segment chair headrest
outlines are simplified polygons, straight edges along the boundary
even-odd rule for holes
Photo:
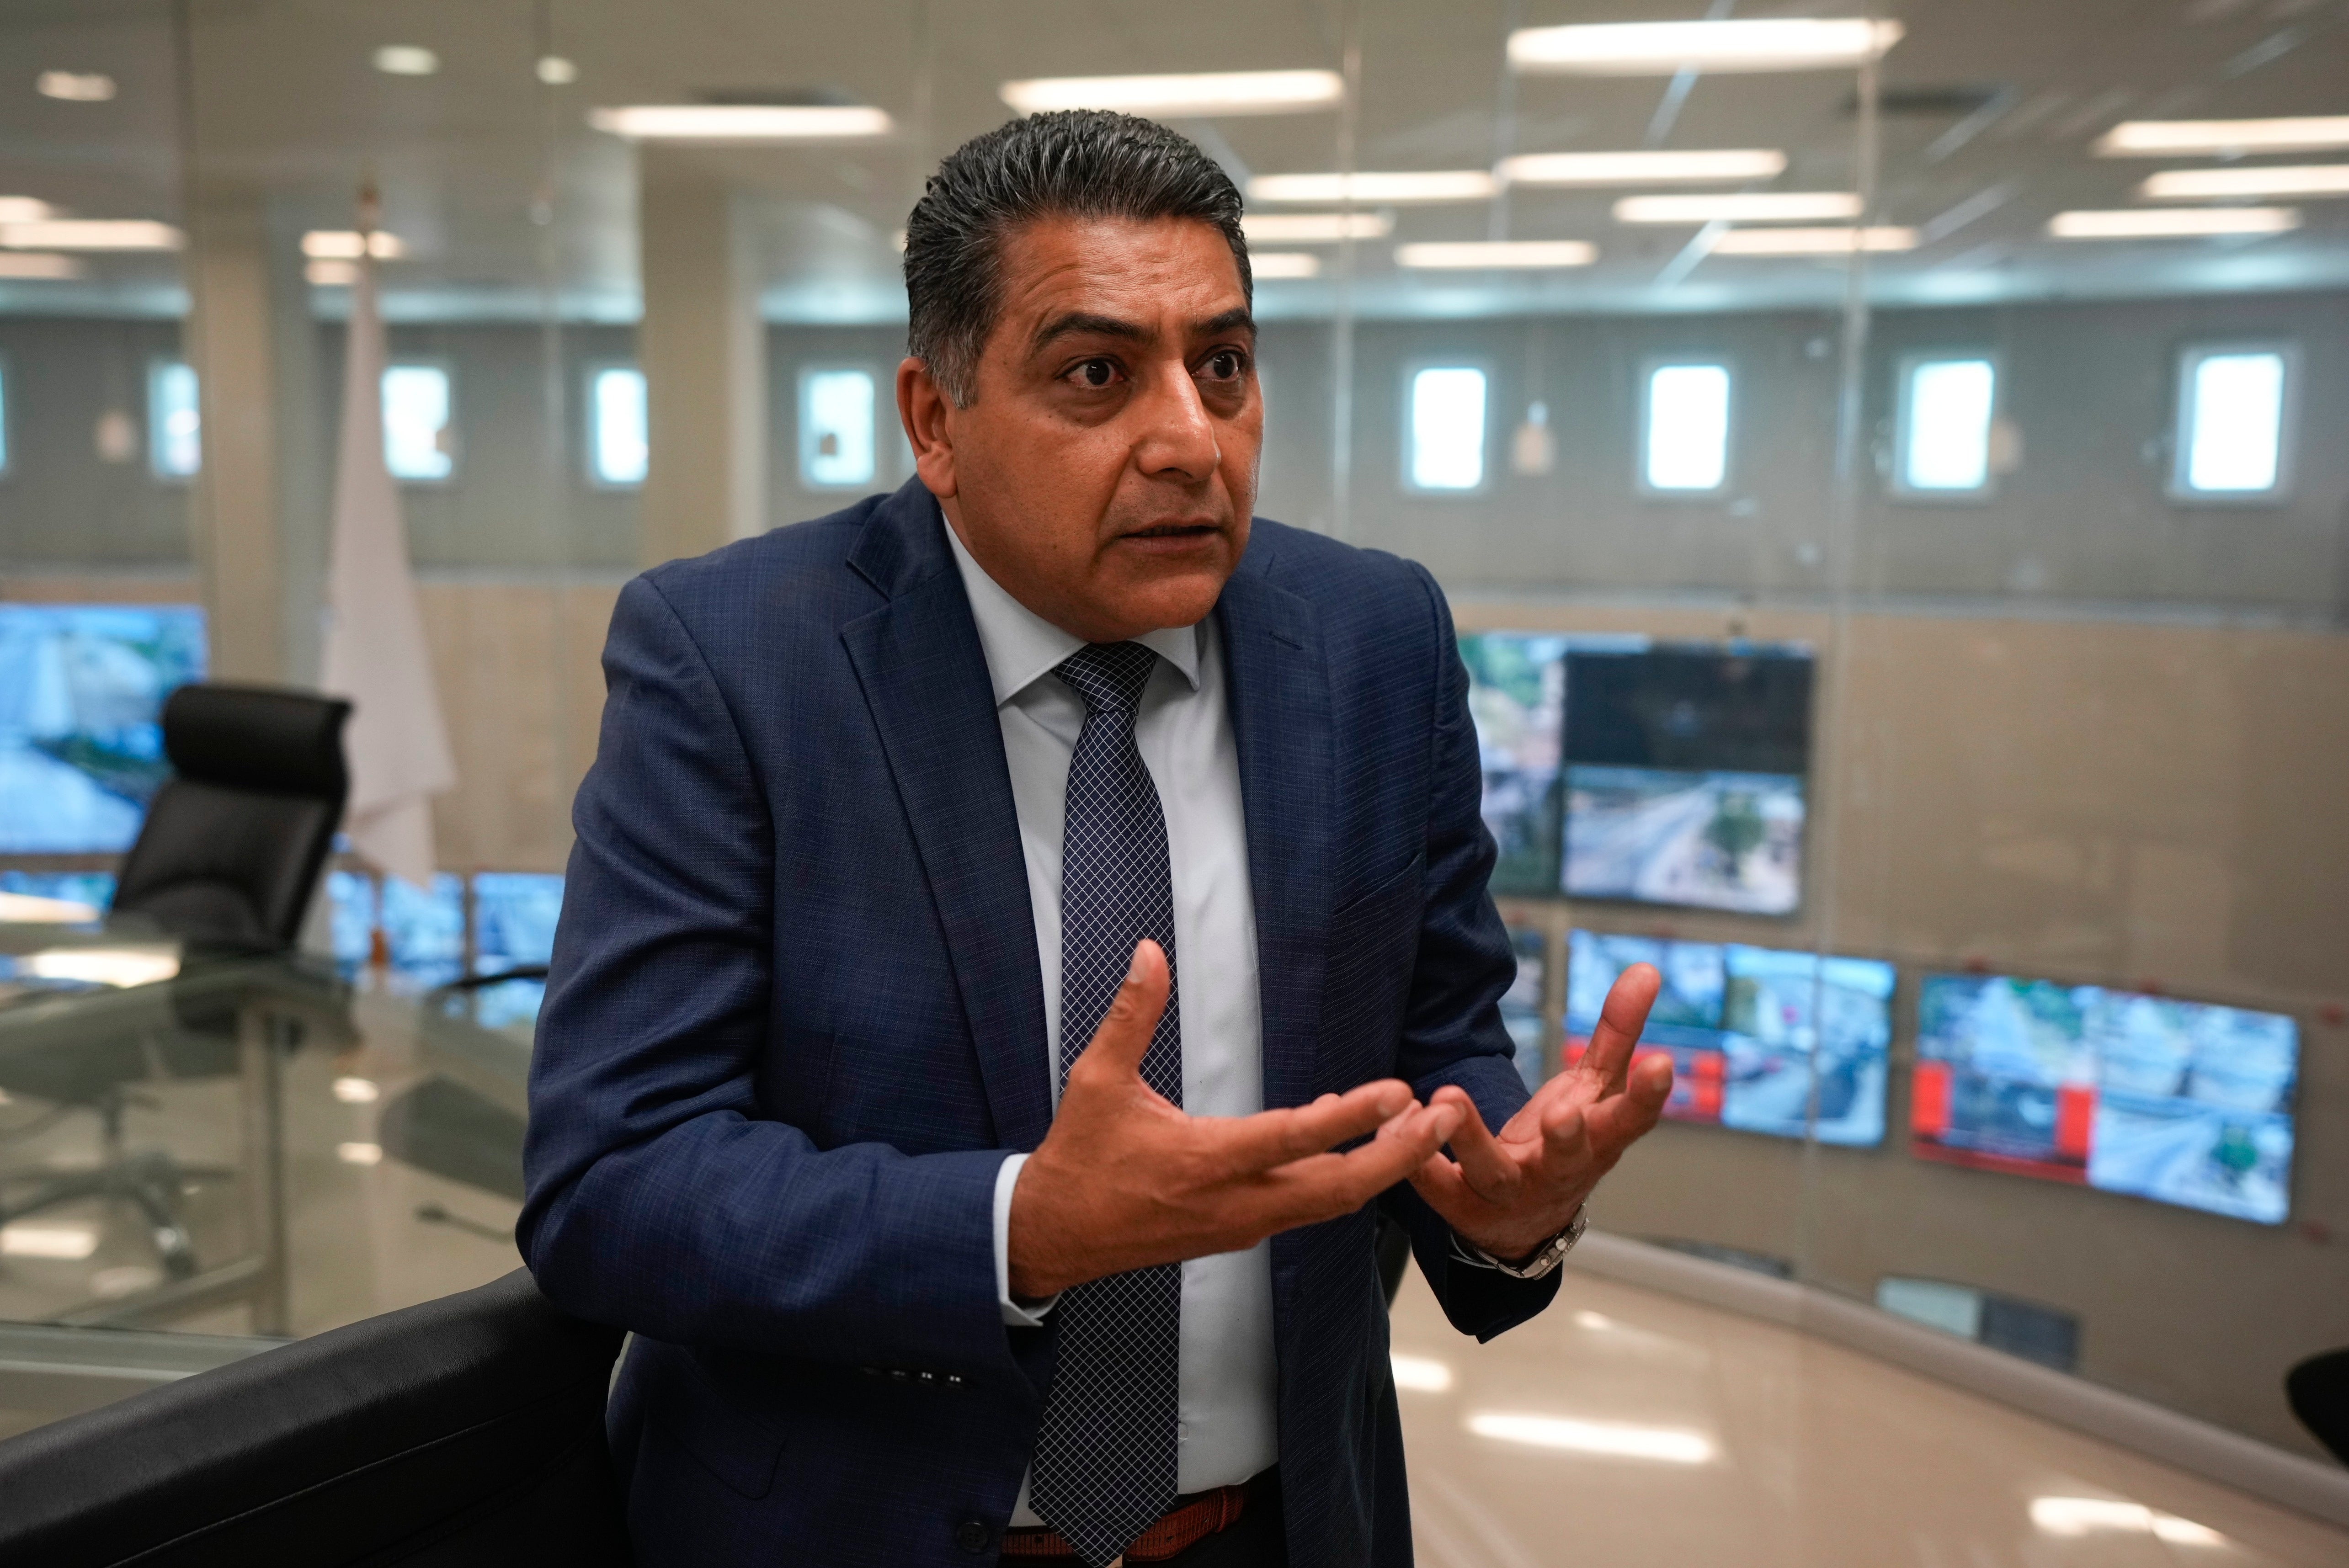
[[[347,701],[290,689],[216,683],[181,686],[165,700],[161,718],[165,751],[180,776],[225,787],[303,796],[341,803],[348,789],[340,735],[353,706]]]

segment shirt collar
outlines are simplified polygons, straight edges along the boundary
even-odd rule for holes
[[[999,708],[1086,645],[1083,641],[1036,614],[994,580],[974,559],[950,524],[947,526],[947,537],[970,603]],[[1135,638],[1178,671],[1195,692],[1200,685],[1199,640],[1208,625],[1205,620],[1189,626],[1158,629]]]

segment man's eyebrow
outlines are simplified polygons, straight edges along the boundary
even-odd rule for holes
[[[1245,331],[1252,343],[1257,335],[1257,325],[1248,308],[1242,306],[1232,308],[1195,326],[1193,330],[1195,335],[1211,336],[1237,330]]]
[[[1048,321],[1038,329],[1031,340],[1031,351],[1041,349],[1060,337],[1074,335],[1090,335],[1105,336],[1133,342],[1146,341],[1152,335],[1148,329],[1138,324],[1114,317],[1088,312],[1071,312]]]

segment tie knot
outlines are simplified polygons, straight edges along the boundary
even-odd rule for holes
[[[1083,700],[1089,714],[1104,711],[1126,717],[1133,713],[1158,656],[1150,648],[1132,641],[1113,644],[1090,644],[1071,655],[1057,667],[1057,673]]]

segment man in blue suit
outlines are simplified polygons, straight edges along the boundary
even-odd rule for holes
[[[610,1428],[640,1563],[920,1565],[1007,1560],[1346,1568],[1411,1561],[1401,1440],[1373,1247],[1373,1202],[1407,1226],[1421,1269],[1455,1326],[1487,1339],[1546,1306],[1588,1191],[1661,1109],[1670,1068],[1629,1061],[1656,975],[1627,974],[1583,1062],[1528,1099],[1495,1009],[1514,961],[1490,896],[1476,742],[1447,605],[1423,568],[1250,517],[1262,424],[1239,195],[1212,160],[1148,121],[1088,111],[1016,121],[949,156],[912,215],[905,260],[912,319],[897,397],[920,476],[896,494],[646,573],[622,592],[605,656],[608,693],[597,759],[575,802],[577,841],[534,1061],[523,1249],[544,1290],[570,1311],[636,1331],[615,1390]]]

